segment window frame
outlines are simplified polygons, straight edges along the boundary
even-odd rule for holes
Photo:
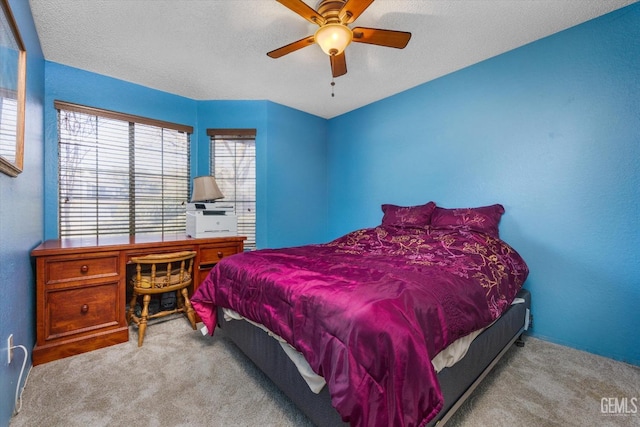
[[[233,203],[238,219],[238,224],[239,234],[243,234],[247,239],[244,244],[245,250],[255,250],[257,246],[256,238],[257,234],[257,151],[256,143],[257,139],[257,129],[253,128],[209,128],[205,130],[209,140],[210,155],[209,160],[210,172],[215,178],[215,167],[214,160],[215,156],[214,149],[214,138],[218,138],[232,140],[253,140],[254,146],[254,154],[253,158],[254,168],[253,172],[254,176],[253,186],[254,196],[253,200],[223,200]],[[242,217],[242,213],[237,207],[237,203],[253,203],[253,221],[243,221]],[[247,233],[240,233],[240,229],[249,227],[251,231]],[[239,178],[234,175],[234,178]]]
[[[181,187],[178,198],[183,200],[183,204],[189,201],[191,190],[191,160],[190,149],[193,127],[155,119],[56,100],[54,104],[57,113],[58,135],[58,169],[57,173],[58,183],[58,233],[60,238],[111,235],[124,235],[174,233],[184,233],[186,226],[186,215],[181,227],[174,221],[167,224],[163,221],[158,225],[147,224],[148,230],[140,231],[144,221],[144,217],[136,217],[136,206],[141,200],[141,193],[136,200],[135,185],[135,179],[142,179],[134,166],[135,160],[134,149],[138,140],[142,145],[150,140],[139,140],[145,131],[159,131],[163,142],[166,131],[169,137],[176,132],[180,134],[185,134],[185,140],[179,142],[186,144],[185,164],[180,175],[175,181],[180,186],[185,186],[183,199]],[[127,173],[129,178],[128,193],[128,210],[129,222],[128,227],[121,226],[117,229],[110,232],[101,231],[97,225],[100,221],[101,214],[97,212],[93,220],[96,225],[89,226],[90,233],[83,231],[81,227],[74,231],[64,232],[63,222],[67,219],[67,215],[63,215],[63,197],[67,197],[62,186],[62,155],[60,151],[63,137],[60,130],[62,112],[79,113],[92,117],[119,121],[130,129],[128,143],[129,151],[128,155],[129,159]],[[164,163],[162,171],[159,175],[162,179],[163,187],[166,174]],[[96,207],[100,204],[100,197],[96,195],[95,201]],[[167,150],[163,145],[160,151],[162,157]],[[93,172],[97,176],[100,165],[98,164]],[[163,199],[163,193],[158,199]]]

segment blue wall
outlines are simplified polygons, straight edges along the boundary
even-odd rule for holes
[[[46,92],[44,110],[45,134],[45,170],[44,223],[45,239],[58,238],[58,157],[57,112],[54,107],[54,101],[58,100],[160,120],[197,127],[197,102],[193,100],[78,69],[47,61],[45,61],[45,82]]]
[[[640,4],[633,5],[331,120],[329,127],[329,212],[330,235],[335,236],[356,228],[380,224],[382,203],[417,204],[432,200],[445,207],[479,206],[499,202],[507,208],[501,224],[501,236],[521,253],[532,271],[526,285],[533,293],[534,335],[558,343],[640,365],[640,231]]]
[[[0,334],[0,425],[7,425],[14,409],[15,392],[24,355],[20,349],[14,350],[14,359],[11,364],[7,364],[7,339],[11,333],[14,337],[14,345],[24,345],[30,352],[35,341],[35,295],[34,276],[28,252],[41,241],[43,233],[42,221],[43,187],[43,126],[42,122],[44,89],[44,60],[28,3],[23,0],[10,0],[9,3],[15,18],[27,52],[27,93],[25,119],[25,147],[23,172],[14,179],[0,173]],[[24,384],[26,371],[21,380]],[[32,363],[29,358],[27,368]]]
[[[292,246],[325,240],[327,231],[326,222],[327,207],[326,184],[326,120],[297,110],[267,101],[199,101],[198,106],[198,174],[209,174],[209,139],[206,134],[207,128],[256,128],[257,217],[256,222],[257,234],[256,239],[258,248]]]
[[[325,242],[327,238],[328,197],[327,192],[327,131],[327,120],[284,107],[270,102],[268,118],[269,151],[266,160],[268,171],[268,188],[266,192],[269,202],[265,214],[268,219],[267,229],[269,237],[266,247],[280,247]]]
[[[57,115],[53,103],[59,100],[193,126],[192,149],[192,176],[209,174],[209,140],[206,134],[206,128],[256,128],[257,168],[258,183],[257,193],[257,247],[280,247],[322,241],[326,235],[327,198],[326,193],[326,120],[267,101],[196,101],[93,73],[46,61],[45,138],[45,239],[58,238],[57,177]]]

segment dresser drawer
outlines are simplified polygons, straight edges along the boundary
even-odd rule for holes
[[[205,266],[214,264],[218,262],[223,258],[238,253],[238,247],[234,245],[235,246],[225,246],[216,246],[200,247],[200,266]]]
[[[121,309],[118,305],[119,299],[119,281],[115,282],[67,289],[54,290],[46,292],[46,323],[45,340],[50,340],[94,330],[118,325],[118,321]]]
[[[119,257],[117,253],[114,253],[102,256],[80,259],[76,258],[56,259],[51,259],[46,261],[45,276],[45,284],[52,284],[70,281],[93,279],[114,276],[118,276],[119,272]]]

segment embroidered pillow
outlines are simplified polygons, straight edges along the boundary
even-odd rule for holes
[[[436,207],[431,217],[431,227],[457,227],[486,233],[495,237],[499,237],[499,231],[498,227],[502,215],[505,211],[503,206],[499,204],[494,205],[474,208],[463,208],[449,209]]]
[[[382,225],[400,227],[427,227],[430,223],[431,216],[436,206],[434,202],[430,202],[424,205],[412,206],[405,207],[389,204],[383,204],[381,207],[384,214],[382,220]]]

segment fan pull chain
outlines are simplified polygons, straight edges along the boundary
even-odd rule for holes
[[[332,77],[331,86],[331,96],[333,97],[335,96],[334,93],[335,82],[333,78]]]

